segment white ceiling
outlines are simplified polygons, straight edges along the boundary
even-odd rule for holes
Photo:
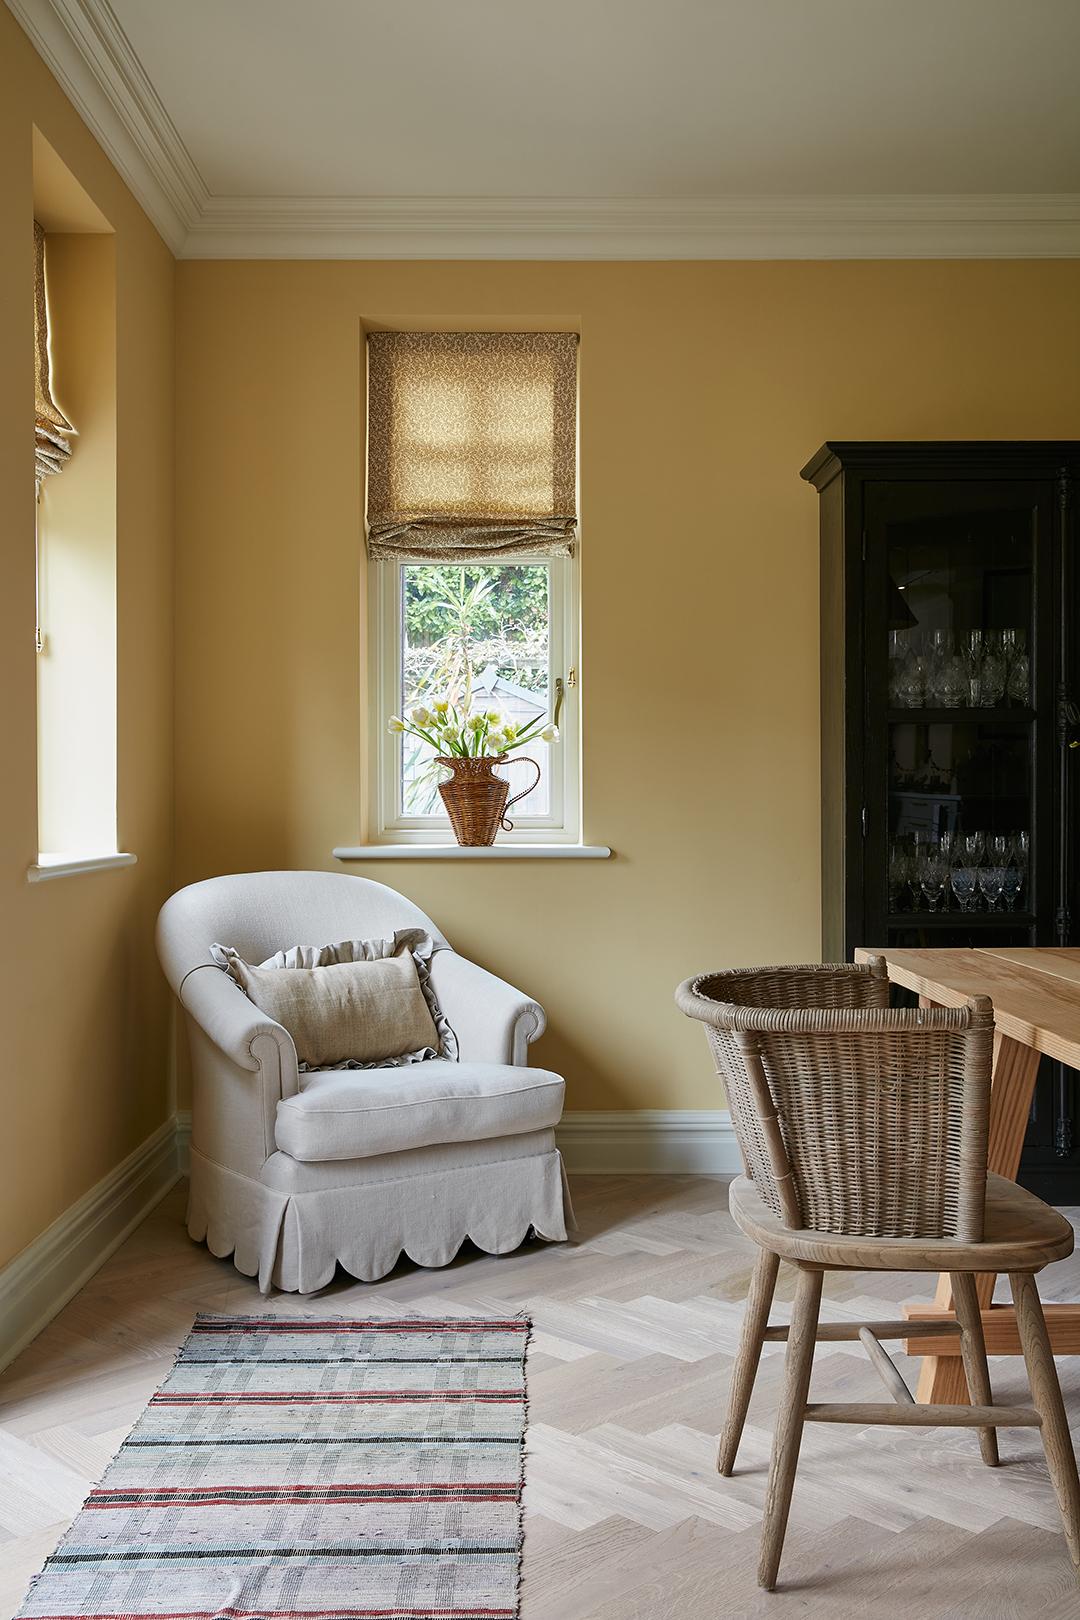
[[[1080,3],[1076,0],[110,0],[7,0],[143,200],[174,247],[187,256],[290,256],[753,257],[1080,254]]]

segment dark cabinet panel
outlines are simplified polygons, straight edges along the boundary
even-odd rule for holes
[[[828,443],[802,472],[820,493],[822,681],[822,900],[824,960],[851,959],[856,946],[1010,946],[1074,944],[1074,782],[1079,715],[1073,701],[1077,579],[1073,506],[1080,467],[1080,442]],[[1047,1061],[1038,1084],[1021,1177],[1056,1202],[1080,1200],[1079,1076]]]

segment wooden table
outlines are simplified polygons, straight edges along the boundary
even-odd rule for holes
[[[989,995],[994,1004],[995,1036],[988,1150],[988,1169],[1015,1181],[1038,1067],[1043,1054],[1080,1069],[1080,948],[1035,948],[1007,949],[865,949],[855,952],[859,961],[873,955],[885,956],[890,979],[917,993],[923,1005],[962,1006],[971,995]],[[967,1404],[968,1395],[957,1343],[944,1355],[942,1340],[905,1340],[906,1353],[924,1355],[918,1391],[919,1401],[943,1404]],[[991,1306],[995,1276],[983,1275],[976,1278],[989,1354],[1020,1354],[1020,1345],[1011,1306]],[[1052,1347],[1057,1354],[1080,1354],[1080,1305],[1045,1306]],[[952,1299],[948,1276],[942,1276],[933,1306],[907,1306],[903,1313],[914,1320],[951,1314]]]

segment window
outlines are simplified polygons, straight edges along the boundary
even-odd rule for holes
[[[445,697],[467,714],[494,712],[520,728],[558,711],[559,740],[552,745],[538,738],[510,752],[512,760],[534,759],[542,773],[535,788],[530,766],[510,763],[501,771],[511,782],[513,832],[500,834],[500,842],[571,843],[579,837],[576,701],[576,334],[378,333],[369,338],[369,453],[368,532],[373,574],[373,839],[390,842],[454,842],[437,787],[443,776],[431,744],[388,730],[388,720]]]
[[[46,296],[37,309],[39,344],[36,411],[39,487],[37,507],[38,657],[38,866],[30,871],[33,878],[105,860],[118,865],[117,849],[116,704],[116,431],[115,256],[112,229],[54,151],[34,132],[35,213]],[[60,424],[67,419],[78,428],[74,441]]]

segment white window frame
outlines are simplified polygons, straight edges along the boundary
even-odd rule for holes
[[[388,732],[389,717],[402,714],[401,679],[403,618],[401,596],[401,563],[369,562],[371,648],[370,688],[371,774],[370,841],[374,843],[431,845],[456,843],[448,817],[407,817],[400,805],[400,754],[402,738]],[[515,830],[497,833],[498,844],[577,844],[580,840],[580,742],[578,692],[578,561],[574,558],[522,559],[522,565],[545,562],[549,570],[549,608],[550,704],[556,701],[556,680],[561,679],[563,696],[559,719],[560,736],[550,752],[548,816],[510,815]]]

